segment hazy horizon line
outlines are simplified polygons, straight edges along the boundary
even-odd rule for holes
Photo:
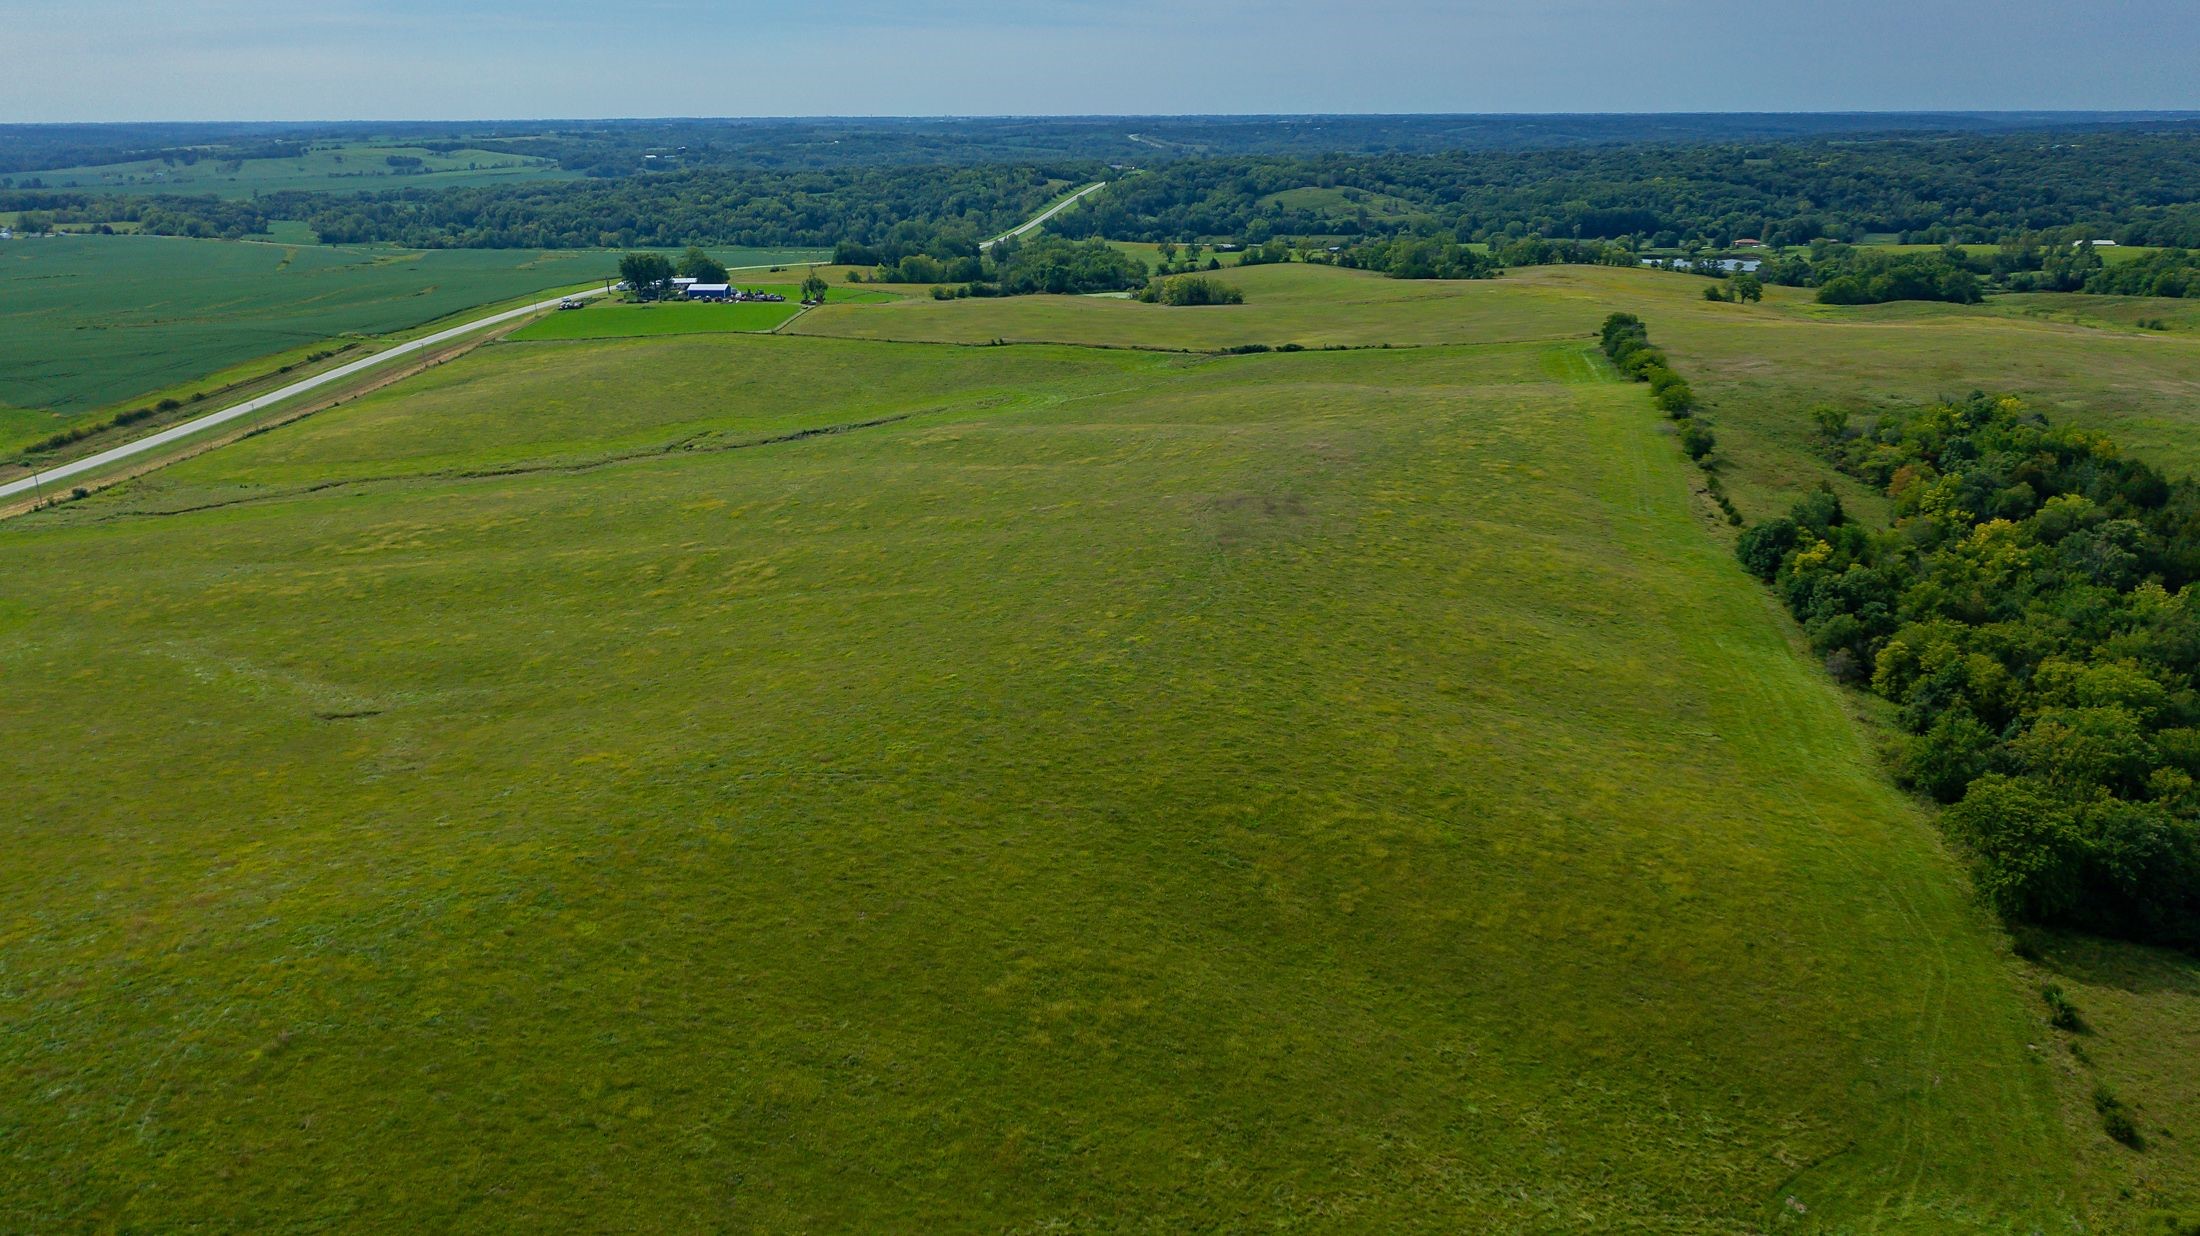
[[[321,117],[275,120],[215,119],[173,119],[0,121],[1,128],[111,127],[134,125],[226,125],[259,127],[373,124],[651,123],[656,122],[791,122],[1031,120],[1201,120],[1470,119],[1681,117],[2081,117],[2151,119],[2200,119],[2200,108],[2099,109],[1982,107],[1978,108],[1690,109],[1543,111],[1458,111],[1176,112],[1015,112],[703,114],[568,116],[538,115],[414,117]]]

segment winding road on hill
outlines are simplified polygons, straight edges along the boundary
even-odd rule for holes
[[[1024,223],[981,244],[981,249],[988,249],[1003,240],[1024,235],[1089,195],[1105,187],[1106,182],[1096,182],[1080,189],[1048,208]]]
[[[0,484],[0,500],[39,492],[75,477],[150,452],[294,397],[410,355],[429,350],[470,333],[550,308],[563,300],[602,295],[605,289],[598,288],[554,297],[481,317],[392,347],[372,355],[286,385],[275,390],[76,461],[53,466],[16,481]]]

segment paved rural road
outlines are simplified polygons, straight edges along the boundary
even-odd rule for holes
[[[1022,235],[1038,227],[1054,216],[1088,195],[1105,187],[1105,182],[1098,182],[1085,187],[1015,228],[982,243],[981,248],[990,248],[1001,240]]]
[[[550,307],[564,299],[601,295],[601,288],[551,298],[469,321],[290,384],[269,393],[196,418],[83,459],[56,466],[18,481],[0,484],[0,500],[53,487],[70,478],[158,448],[267,407],[278,402],[417,352],[431,349],[466,334]]]
[[[34,492],[161,447],[270,406],[281,401],[413,353],[438,346],[460,336],[544,309],[564,299],[602,295],[603,288],[562,295],[467,322],[290,384],[269,393],[208,414],[83,459],[50,468],[20,480],[0,484],[0,500]],[[987,248],[999,240],[1029,232],[1074,203],[1105,186],[1103,181],[1083,188],[1014,229],[984,243]]]

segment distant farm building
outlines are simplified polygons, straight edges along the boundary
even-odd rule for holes
[[[782,294],[740,289],[727,284],[707,284],[689,281],[681,291],[688,300],[757,303],[783,303],[786,298]]]
[[[1742,273],[1755,273],[1763,266],[1760,259],[1744,259],[1726,258],[1705,260],[1704,266],[1708,269],[1716,269],[1729,274]],[[1695,264],[1686,259],[1663,259],[1649,258],[1640,260],[1640,265],[1644,267],[1682,271],[1695,270]]]

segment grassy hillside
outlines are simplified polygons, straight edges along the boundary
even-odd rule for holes
[[[1245,343],[1374,346],[1533,340],[1583,336],[1595,327],[1594,307],[1579,297],[1524,295],[1488,284],[1398,281],[1363,272],[1320,266],[1280,264],[1233,269],[1215,276],[1247,290],[1246,305],[1173,308],[1108,297],[977,298],[941,304],[917,302],[880,306],[832,305],[804,317],[799,332],[837,337],[967,343],[1006,342],[1058,342],[1115,347],[1211,350]]]
[[[0,530],[0,658],[11,682],[0,773],[17,790],[5,830],[9,1000],[0,1006],[0,1212],[11,1226],[647,1227],[657,1230],[1280,1226],[1447,1230],[1980,1230],[2064,1222],[2103,1176],[2052,1066],[2027,1048],[2040,1024],[1921,818],[1879,776],[1832,688],[1790,653],[1779,619],[1696,520],[1682,462],[1637,387],[1609,381],[1583,340],[1224,358],[1070,348],[963,348],[727,335],[493,347],[410,384]]]
[[[589,304],[584,310],[562,312],[533,321],[513,336],[521,341],[632,337],[650,335],[768,331],[793,318],[802,308],[796,300],[784,302],[686,303]]]
[[[1708,401],[1727,450],[1727,482],[1746,511],[1762,516],[1826,479],[1844,485],[1810,450],[1811,406],[1830,401],[1860,412],[1984,389],[2018,392],[2054,415],[2105,431],[2174,472],[2200,472],[2200,337],[2183,302],[2070,295],[2003,297],[1981,307],[1912,303],[1859,307],[1818,306],[1808,290],[1769,288],[1763,305],[1714,304],[1700,298],[1705,281],[1692,275],[1601,267],[1527,267],[1490,281],[1415,282],[1320,266],[1280,265],[1233,270],[1222,276],[1248,293],[1242,306],[1179,309],[1097,298],[1039,298],[1039,303],[974,300],[947,305],[841,306],[806,315],[792,330],[839,337],[967,342],[1044,340],[1124,347],[1214,349],[1252,343],[1323,346],[1413,346],[1497,340],[1554,340],[1576,336],[1610,309],[1638,312]],[[2168,333],[2137,328],[2140,317],[2161,317],[2174,327]]]
[[[400,330],[470,307],[530,292],[594,280],[616,269],[614,255],[591,251],[411,250],[190,240],[152,237],[71,237],[0,244],[0,403],[67,414],[113,405],[273,353],[339,336]],[[799,252],[729,251],[722,255],[738,266],[813,256]],[[59,420],[49,420],[38,429],[48,433]]]

